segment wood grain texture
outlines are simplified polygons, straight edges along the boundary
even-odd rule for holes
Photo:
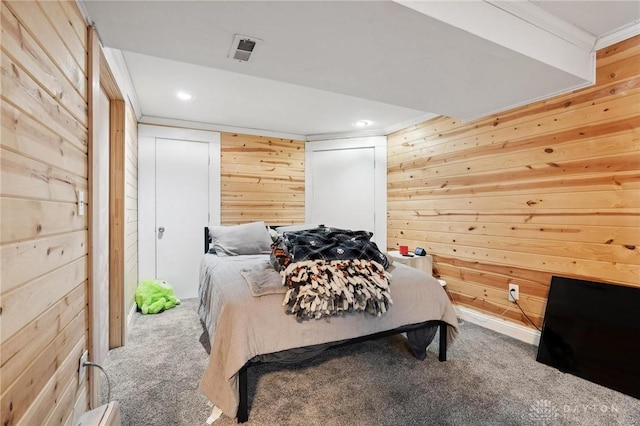
[[[66,140],[39,123],[27,114],[8,104],[3,102],[1,111],[2,135],[1,146],[25,156],[70,172],[80,176],[87,176],[87,145],[79,147]]]
[[[76,403],[76,397],[79,385],[78,382],[72,377],[67,380],[67,384],[61,383],[59,384],[64,390],[58,400],[58,403],[55,408],[45,420],[43,424],[52,425],[63,425],[73,414],[74,407]]]
[[[81,40],[76,33],[72,25],[69,24],[69,20],[60,2],[56,1],[38,0],[38,3],[42,11],[48,19],[55,31],[77,63],[80,67],[84,66],[86,59],[86,43]]]
[[[20,424],[31,425],[45,425],[51,413],[55,411],[62,401],[62,397],[68,384],[72,381],[78,382],[77,373],[78,361],[87,343],[83,338],[71,349],[66,357],[61,357],[59,365],[52,377],[47,382],[43,389],[32,402],[28,409],[21,418]],[[47,407],[52,407],[48,411]],[[86,388],[80,389],[86,391]]]
[[[67,21],[68,25],[73,29],[83,48],[85,51],[87,46],[86,33],[86,28],[85,24],[84,19],[81,12],[76,5],[75,1],[69,0],[61,1],[58,2],[64,11]]]
[[[1,342],[8,338],[32,321],[36,319],[59,300],[63,298],[78,286],[85,281],[87,258],[83,257],[32,281],[9,292],[3,293],[2,308],[3,321],[0,327],[2,331]]]
[[[85,383],[81,385],[79,390],[76,391],[77,398],[71,412],[68,417],[64,423],[65,426],[74,426],[79,425],[81,416],[86,412],[86,407],[88,406],[86,397],[87,393],[86,386],[86,380]]]
[[[31,322],[19,333],[15,334],[4,342],[0,356],[0,367],[3,379],[7,383],[11,383],[21,374],[26,371],[28,366],[50,343],[54,341],[69,324],[84,311],[85,303],[85,289],[79,286],[48,309],[36,320]],[[82,329],[87,326],[83,322]]]
[[[125,266],[124,291],[124,309],[123,314],[127,315],[131,308],[135,303],[135,293],[138,282],[138,245],[137,240],[138,232],[138,147],[137,120],[132,107],[128,103],[126,108],[124,168],[125,166],[125,186],[124,190],[125,198],[125,222],[124,226],[125,240],[124,252]],[[125,329],[122,342],[125,343],[127,334]]]
[[[62,108],[58,100],[53,96],[30,75],[26,71],[21,65],[2,52],[0,59],[2,98],[15,106],[20,108],[56,133],[77,146],[81,147],[87,136],[86,120],[80,121],[64,108]]]
[[[0,292],[0,413],[2,424],[51,424],[75,419],[86,409],[87,385],[78,387],[78,358],[87,347],[87,293],[88,273],[87,216],[77,215],[77,190],[88,191],[87,129],[88,125],[86,63],[86,26],[76,2],[3,1],[1,5],[1,115],[0,254],[2,286]]]
[[[123,345],[125,330],[125,251],[125,164],[126,106],[124,101],[112,99],[110,103],[110,165],[109,202],[110,208],[109,231],[109,278],[109,350]],[[102,67],[100,80],[104,81],[106,70]],[[110,81],[115,84],[109,71]]]
[[[1,13],[2,17],[2,47],[4,52],[20,63],[41,83],[42,87],[72,114],[77,119],[81,121],[86,120],[87,106],[83,96],[76,89],[29,33],[19,22],[9,9],[3,8]],[[53,2],[45,2],[48,8],[54,8],[57,4]]]
[[[72,51],[65,45],[64,41],[58,34],[54,26],[41,8],[38,1],[5,0],[2,6],[8,8],[17,18],[23,26],[40,45],[47,55],[55,61],[56,65],[81,95],[86,95],[87,85],[86,54],[86,47],[78,51]],[[87,28],[81,16],[66,17],[73,22],[74,27]],[[86,29],[83,37],[86,37]]]
[[[640,36],[601,50],[597,55],[597,83],[590,87],[469,122],[443,116],[402,130],[388,136],[388,247],[395,250],[399,244],[424,247],[434,256],[434,271],[448,282],[447,288],[454,302],[501,318],[531,326],[514,304],[507,301],[508,283],[520,284],[520,305],[538,326],[542,323],[550,279],[554,275],[577,277],[630,286],[640,287],[640,102]]]
[[[229,225],[261,220],[271,225],[279,225],[304,222],[305,172],[304,166],[305,150],[303,141],[227,133],[221,133],[221,223]]]
[[[35,360],[26,373],[16,377],[15,372],[7,372],[13,383],[0,398],[0,411],[9,415],[19,417],[28,409],[30,404],[42,390],[46,384],[49,377],[54,375],[58,367],[59,359],[65,359],[69,354],[70,348],[67,342],[78,342],[84,337],[85,329],[85,322],[84,311],[81,311],[68,326],[61,330],[51,343],[35,356]],[[6,424],[6,419],[3,414],[3,424]]]
[[[5,293],[40,276],[65,265],[87,254],[87,233],[85,229],[70,233],[64,233],[54,236],[28,240],[0,246],[0,263],[1,267],[0,276],[2,283],[2,293]]]
[[[108,303],[103,302],[108,299],[109,280],[104,280],[108,272],[108,257],[113,248],[109,246],[109,237],[104,226],[101,230],[97,225],[102,221],[103,226],[107,220],[112,206],[102,205],[95,203],[97,196],[101,189],[99,171],[96,167],[100,162],[100,152],[104,155],[109,155],[109,148],[100,150],[105,146],[105,140],[101,139],[99,123],[103,123],[105,116],[101,115],[100,96],[105,95],[109,101],[108,94],[104,92],[100,80],[100,44],[96,30],[94,26],[87,28],[87,74],[88,84],[87,99],[89,118],[88,141],[88,157],[90,197],[88,232],[90,244],[90,255],[91,261],[88,265],[89,284],[87,289],[88,325],[87,342],[89,354],[89,361],[96,363],[102,363],[108,350]],[[99,400],[98,396],[102,377],[93,369],[88,369],[88,402],[91,407],[97,407]],[[99,210],[109,207],[109,214],[98,214]],[[102,250],[98,250],[101,241],[104,245]],[[106,186],[109,182],[104,182],[102,186]]]
[[[15,242],[50,235],[66,233],[86,229],[86,216],[77,216],[77,204],[65,202],[53,202],[25,199],[3,198],[3,207],[0,216],[0,232],[1,230],[0,242],[4,243]]]
[[[0,195],[10,197],[28,197],[34,199],[75,203],[77,199],[77,192],[81,190],[87,192],[87,179],[49,166],[4,149],[0,149],[0,162],[1,166],[0,177]]]

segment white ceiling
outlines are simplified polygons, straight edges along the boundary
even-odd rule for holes
[[[555,0],[551,1],[531,0],[535,5],[540,7],[564,20],[569,23],[590,33],[597,37],[608,33],[622,27],[630,22],[640,20],[640,1],[617,1],[613,0],[607,1],[559,1]]]
[[[293,84],[212,68],[150,56],[127,52],[124,56],[145,116],[165,117],[182,120],[217,124],[252,129],[261,129],[297,135],[337,133],[355,129],[351,124],[361,119],[371,120],[378,127],[383,129],[414,117],[425,115],[421,111]],[[179,91],[185,91],[194,95],[191,101],[179,101],[174,95]]]
[[[84,1],[83,6],[96,26],[105,47],[122,50],[143,115],[300,135],[338,134],[355,130],[352,124],[362,118],[373,122],[372,128],[386,131],[406,122],[441,114],[471,119],[590,83],[593,44],[596,38],[640,19],[638,2],[579,1],[481,2],[307,1]],[[249,62],[242,63],[226,58],[235,33],[262,39]],[[563,40],[518,15],[523,4],[546,19],[552,13],[555,27],[562,26]],[[177,90],[189,91],[195,98],[187,102],[175,98]]]

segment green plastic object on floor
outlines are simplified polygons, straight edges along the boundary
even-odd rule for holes
[[[156,314],[164,310],[172,308],[180,303],[180,300],[174,296],[173,288],[166,282],[158,280],[143,280],[136,289],[135,298],[137,305],[143,314]]]

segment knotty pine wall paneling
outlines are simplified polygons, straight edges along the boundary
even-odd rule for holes
[[[520,305],[539,327],[542,323],[550,279],[555,274],[639,287],[640,281],[640,36],[600,50],[597,54],[597,81],[594,86],[470,122],[447,117],[439,117],[388,136],[388,246],[393,250],[400,244],[424,247],[433,255],[435,272],[447,281],[447,288],[456,303],[493,316],[529,325],[516,306],[507,300],[508,283],[520,285]]]
[[[137,118],[131,105],[127,103],[125,129],[125,162],[124,166],[125,172],[124,180],[125,184],[124,216],[125,220],[124,229],[125,233],[124,256],[125,267],[124,274],[124,313],[128,315],[134,307],[135,301],[135,293],[138,282],[138,151]],[[123,340],[126,344],[126,332]]]
[[[0,257],[1,261],[0,316],[0,416],[3,425],[28,424],[74,423],[87,406],[87,383],[78,383],[78,359],[87,346],[87,270],[88,266],[87,217],[77,215],[77,192],[88,190],[87,38],[86,24],[75,2],[39,1],[4,1],[0,3],[1,26],[1,186]]]
[[[262,220],[269,225],[281,225],[297,223],[303,223],[305,218],[305,152],[304,141],[231,133],[221,133],[221,224],[230,225]]]

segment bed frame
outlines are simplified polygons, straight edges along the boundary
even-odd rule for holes
[[[407,326],[370,335],[355,338],[339,343],[326,349],[333,349],[367,341],[390,336],[405,332],[432,326],[436,323],[439,327],[439,361],[443,362],[446,361],[447,343],[447,330],[448,324],[442,321],[430,321],[426,324],[424,323]],[[250,361],[242,367],[238,373],[239,389],[239,401],[237,415],[237,422],[242,423],[247,422],[249,413],[248,400],[248,367],[263,363],[260,361]]]
[[[394,329],[359,337],[336,343],[325,349],[333,349],[367,341],[373,340],[406,332],[416,331],[425,328],[432,327],[435,325],[439,327],[439,361],[442,362],[446,361],[447,349],[447,335],[448,325],[445,321],[436,320],[423,323],[409,325]],[[261,361],[249,361],[238,371],[239,393],[239,401],[237,415],[237,422],[242,423],[247,422],[249,413],[248,400],[248,367],[264,363]],[[209,252],[210,242],[208,227],[204,227],[204,253]]]

